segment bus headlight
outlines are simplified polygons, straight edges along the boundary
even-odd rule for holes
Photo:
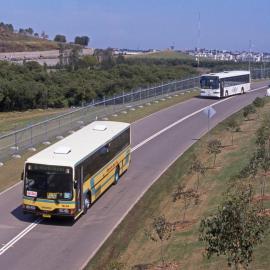
[[[25,205],[25,209],[30,210],[36,210],[36,207],[31,205]]]
[[[59,214],[60,213],[69,214],[69,209],[58,209]]]

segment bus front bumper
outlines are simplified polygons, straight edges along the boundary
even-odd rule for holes
[[[200,96],[205,97],[215,97],[220,98],[220,92],[215,92],[205,91],[201,91],[200,94]]]
[[[28,213],[31,214],[44,217],[45,218],[50,218],[53,216],[60,216],[71,217],[75,217],[76,213],[76,209],[64,209],[60,208],[52,210],[53,211],[42,210],[35,206],[31,205],[24,204],[22,205],[23,211],[23,213],[26,214]]]

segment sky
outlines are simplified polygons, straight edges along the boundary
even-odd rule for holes
[[[195,47],[212,49],[231,50],[249,50],[251,44],[251,51],[270,52],[270,0],[264,0],[133,0],[4,0],[0,0],[0,21],[13,24],[16,29],[31,27],[37,32],[45,31],[52,40],[56,34],[64,34],[69,41],[73,41],[76,35],[86,35],[90,37],[90,47],[99,48],[113,47],[118,48],[143,49],[165,49],[173,45],[178,49],[194,49]]]

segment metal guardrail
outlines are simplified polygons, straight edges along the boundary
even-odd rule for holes
[[[46,145],[50,144],[50,142],[58,139],[62,139],[64,135],[71,133],[85,125],[97,119],[100,119],[109,115],[113,115],[122,111],[124,112],[142,104],[151,102],[155,100],[179,91],[183,92],[199,86],[199,77],[194,77],[188,79],[175,81],[144,89],[134,90],[130,92],[108,98],[104,98],[101,100],[94,100],[91,104],[53,118],[32,125],[12,132],[11,133],[0,136],[0,162],[3,162],[12,157],[20,157],[19,154],[27,149],[31,150],[35,150],[34,146],[38,145],[42,143]]]
[[[15,131],[0,137],[0,163],[12,157],[19,157],[19,154],[27,149],[34,150],[34,146],[41,144],[50,144],[50,142],[58,139],[62,139],[64,135],[71,133],[96,119],[100,119],[109,115],[112,115],[122,111],[124,112],[136,106],[158,99],[176,92],[184,92],[188,90],[199,86],[199,77],[194,77],[188,79],[176,81],[144,89],[135,90],[128,93],[123,93],[119,95],[94,101],[90,104],[70,112]],[[255,69],[251,71],[252,79],[263,79],[270,78],[270,69]]]

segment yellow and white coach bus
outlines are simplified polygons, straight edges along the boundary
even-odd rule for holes
[[[23,192],[23,209],[24,213],[31,213],[49,218],[54,215],[65,216],[69,216],[75,219],[87,210],[94,201],[113,184],[118,182],[120,176],[128,169],[130,161],[130,125],[126,123],[107,121],[96,121],[49,147],[29,158],[26,160],[23,176],[24,185]]]
[[[250,90],[250,71],[225,71],[218,73],[213,73],[202,75],[200,79],[200,85],[201,89],[200,94],[201,96],[210,97],[216,97],[220,98],[238,94],[243,94]]]

